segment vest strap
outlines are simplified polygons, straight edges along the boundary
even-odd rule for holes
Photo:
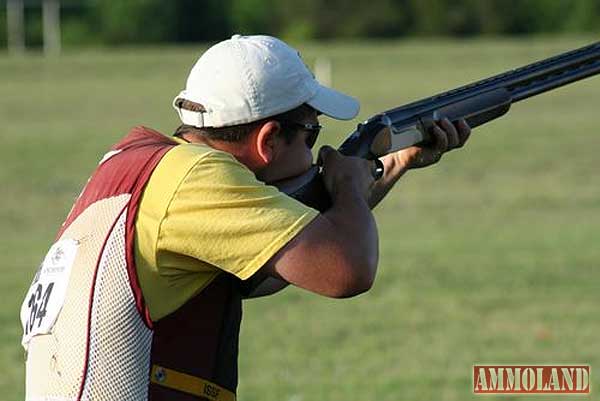
[[[151,382],[155,384],[208,399],[212,401],[236,401],[236,394],[216,384],[198,377],[190,375],[173,370],[154,364],[151,370]]]

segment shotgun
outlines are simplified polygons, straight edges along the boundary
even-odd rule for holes
[[[455,122],[464,117],[472,129],[502,116],[508,112],[512,104],[600,73],[600,41],[593,44],[549,58],[427,98],[377,114],[357,126],[356,130],[350,134],[338,149],[344,155],[361,157],[371,160],[411,146],[426,145],[431,139],[431,132],[434,121],[445,118]],[[307,173],[293,179],[274,184],[282,191],[305,204],[321,211],[327,210],[331,205],[331,201],[325,188],[318,167],[314,165]]]

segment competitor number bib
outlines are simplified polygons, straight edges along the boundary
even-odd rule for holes
[[[51,247],[38,270],[28,291],[20,311],[20,317],[23,329],[22,345],[27,349],[28,343],[34,335],[50,334],[64,303],[71,270],[74,263],[78,247],[78,241],[67,239],[57,242]]]

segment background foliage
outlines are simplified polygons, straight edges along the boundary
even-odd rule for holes
[[[558,32],[600,32],[600,0],[303,0],[169,0],[62,0],[63,37],[65,45],[80,45],[92,43],[114,45],[130,43],[189,42],[220,40],[234,33],[266,33],[290,39],[385,38],[422,35],[435,36],[512,35]],[[40,45],[42,40],[40,0],[27,0],[27,45]],[[6,42],[5,0],[0,10],[0,45]]]

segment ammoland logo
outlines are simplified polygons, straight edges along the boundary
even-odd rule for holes
[[[473,365],[473,391],[477,394],[521,393],[532,394],[590,394],[590,365]]]

